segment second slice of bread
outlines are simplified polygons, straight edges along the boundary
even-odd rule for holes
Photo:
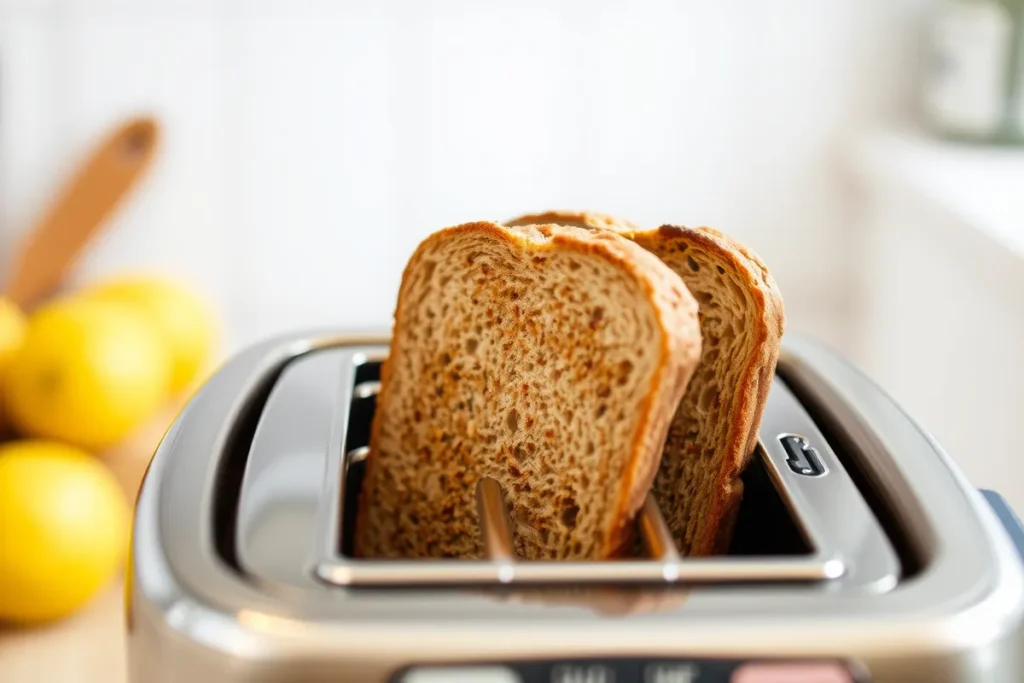
[[[653,490],[682,554],[699,556],[726,552],[743,494],[742,473],[748,465],[757,444],[761,419],[775,372],[784,326],[784,309],[780,291],[765,265],[747,246],[711,228],[691,228],[666,225],[656,229],[633,233],[633,240],[655,254],[682,276],[699,303],[703,345],[701,363],[672,423],[662,463]]]
[[[654,484],[654,495],[683,555],[698,556],[726,552],[743,493],[742,475],[755,450],[762,416],[776,367],[785,319],[782,295],[764,263],[754,252],[735,239],[711,228],[690,228],[665,225],[653,230],[638,230],[630,221],[597,213],[562,211],[520,216],[507,225],[527,225],[544,219],[596,229],[612,228],[659,257],[682,278],[699,303],[703,356],[671,425],[660,468]]]
[[[491,223],[471,223],[439,231],[422,242],[407,264],[400,290],[389,357],[384,366],[357,522],[355,548],[357,556],[383,558],[482,557],[474,494],[480,477],[492,477],[501,485],[512,516],[515,551],[523,559],[603,559],[622,553],[630,541],[633,522],[656,474],[670,421],[698,361],[701,348],[696,304],[680,278],[653,255],[617,233],[551,225],[510,228]]]

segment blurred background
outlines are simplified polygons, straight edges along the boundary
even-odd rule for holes
[[[150,265],[183,273],[199,284],[225,313],[232,346],[303,324],[388,325],[402,265],[418,240],[433,229],[467,220],[500,218],[549,207],[583,208],[621,214],[645,225],[667,222],[713,225],[745,240],[766,259],[779,279],[794,325],[842,339],[848,335],[858,259],[851,257],[864,231],[853,210],[866,204],[851,175],[851,159],[871,134],[905,122],[913,105],[922,1],[661,2],[385,2],[156,0],[3,0],[0,98],[3,244],[12,247],[80,156],[119,119],[141,112],[154,114],[164,127],[164,146],[149,177],[121,210],[79,268],[82,279],[125,265]]]
[[[961,460],[1014,464],[1005,437],[1022,405],[1017,369],[1021,282],[1015,279],[1024,237],[1024,154],[1007,146],[952,144],[943,140],[967,110],[1006,106],[1021,121],[1024,87],[993,93],[991,83],[1024,78],[1012,61],[1013,35],[977,35],[993,22],[963,12],[959,38],[933,29],[935,10],[957,5],[1000,8],[997,1],[954,3],[925,0],[656,2],[329,2],[325,0],[1,0],[0,19],[0,253],[7,257],[96,139],[129,115],[152,114],[164,135],[151,171],[112,216],[73,274],[80,282],[128,267],[152,267],[186,277],[207,295],[223,316],[228,353],[261,337],[302,326],[387,327],[402,267],[418,240],[441,226],[550,208],[588,209],[626,216],[641,224],[712,225],[745,241],[767,261],[783,290],[791,330],[807,332],[837,346],[908,403]],[[963,59],[962,73],[943,83],[942,57],[929,59],[929,41],[946,47],[946,60]],[[944,90],[948,122],[930,123],[930,95]],[[1010,492],[1024,504],[1023,467]]]
[[[1024,471],[1014,450],[1022,407],[1024,305],[1024,3],[1008,0],[902,0],[536,1],[331,2],[319,0],[0,0],[0,278],[11,272],[18,245],[89,150],[114,127],[139,114],[154,116],[163,136],[151,169],[110,217],[70,276],[77,286],[129,269],[168,273],[198,289],[217,313],[226,354],[268,335],[301,327],[388,328],[404,261],[424,235],[445,225],[554,208],[584,209],[621,215],[648,227],[664,223],[713,226],[745,241],[766,260],[784,294],[789,333],[808,333],[835,347],[885,387],[936,436],[977,485],[997,488],[1024,510]]]

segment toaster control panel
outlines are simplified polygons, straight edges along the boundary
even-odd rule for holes
[[[424,666],[407,669],[393,679],[393,683],[868,683],[865,678],[855,675],[847,665],[839,662],[757,662],[702,660],[650,660],[616,659],[599,661],[525,662],[502,664]]]

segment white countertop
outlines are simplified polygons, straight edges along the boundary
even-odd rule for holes
[[[1024,148],[964,145],[944,142],[908,128],[876,131],[859,138],[853,146],[850,157],[852,170],[863,180],[905,191],[910,191],[956,217],[960,223],[980,231],[995,244],[1012,253],[1016,258],[1024,260]]]
[[[850,231],[858,246],[853,255],[858,277],[855,334],[856,364],[891,396],[941,444],[976,486],[998,489],[1018,511],[1024,508],[1024,472],[1015,453],[1023,404],[1024,362],[1019,349],[1024,326],[1024,150],[949,144],[908,129],[890,129],[857,138],[844,159],[852,184]]]

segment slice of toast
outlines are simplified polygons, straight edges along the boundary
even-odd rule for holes
[[[605,217],[593,219],[602,214],[561,212],[562,220],[579,225],[617,225],[616,230],[653,253],[680,275],[699,303],[702,338],[702,358],[671,425],[661,465],[654,484],[654,495],[683,555],[698,556],[726,552],[744,489],[740,477],[755,450],[763,411],[775,371],[785,320],[783,302],[777,286],[762,260],[744,245],[714,229],[665,226],[652,230],[634,230],[628,221]],[[546,213],[515,218],[510,224],[530,224]]]
[[[482,558],[474,491],[481,477],[492,477],[501,485],[512,522],[514,549],[522,559],[605,559],[623,553],[632,540],[633,523],[657,471],[670,421],[700,356],[697,304],[679,277],[652,254],[614,232],[548,225],[513,228],[482,222],[446,228],[422,241],[405,268],[398,298],[389,357],[384,365],[356,527],[355,553],[364,558]]]

